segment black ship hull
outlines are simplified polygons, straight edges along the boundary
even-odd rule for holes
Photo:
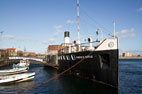
[[[63,54],[58,56],[59,69],[63,71],[69,68],[78,62],[80,62],[77,66],[74,67],[70,70],[67,72],[73,75],[77,75],[81,77],[89,79],[105,84],[113,87],[118,88],[118,49],[116,50],[110,50],[96,51],[92,51],[92,52],[89,56],[90,51],[88,51],[73,53]],[[83,58],[87,58],[83,60]],[[81,61],[82,60],[82,62],[79,61]]]

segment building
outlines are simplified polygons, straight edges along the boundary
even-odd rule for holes
[[[46,55],[57,55],[59,50],[60,52],[64,47],[65,46],[57,45],[49,45],[47,51]]]
[[[36,58],[40,58],[45,59],[45,54],[36,54]]]
[[[25,52],[24,51],[23,56],[28,57],[35,57],[37,55],[33,52]]]
[[[142,54],[136,56],[141,57],[142,57]]]
[[[7,50],[5,49],[0,49],[0,58],[6,57],[7,55]]]
[[[9,56],[17,56],[17,49],[15,48],[7,48],[8,57]]]
[[[23,51],[18,50],[17,52],[17,56],[23,56]]]
[[[58,52],[61,51],[63,51],[61,50],[65,47],[64,46],[58,45],[49,45],[47,51],[45,58],[46,63],[47,61],[47,66],[55,67],[58,66]]]
[[[125,57],[129,57],[133,56],[131,52],[126,52],[121,55]]]

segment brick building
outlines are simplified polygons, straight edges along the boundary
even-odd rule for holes
[[[49,45],[47,51],[47,53],[45,54],[50,55],[57,55],[59,53],[57,52],[61,50],[66,47],[59,45]]]
[[[32,52],[23,52],[23,56],[28,57],[35,57],[36,55],[36,53]]]

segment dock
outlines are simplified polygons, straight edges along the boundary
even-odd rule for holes
[[[142,59],[142,56],[138,57],[139,56],[119,56],[119,59]]]
[[[9,66],[11,65],[19,62],[19,60],[14,60],[12,61],[7,58],[1,58],[0,61],[0,67]]]

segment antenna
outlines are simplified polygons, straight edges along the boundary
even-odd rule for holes
[[[77,0],[77,17],[78,29],[78,44],[80,44],[80,33],[79,20],[79,0]]]
[[[24,45],[24,52],[26,52],[26,47]]]
[[[114,38],[116,37],[115,31],[116,33],[115,28],[115,21],[113,21],[113,26]]]
[[[97,29],[98,34],[97,35],[98,37],[99,32],[101,32],[101,40],[103,40],[103,33],[101,29]]]
[[[99,33],[99,29],[97,29],[96,33],[97,37],[96,41],[99,41],[98,37]]]

